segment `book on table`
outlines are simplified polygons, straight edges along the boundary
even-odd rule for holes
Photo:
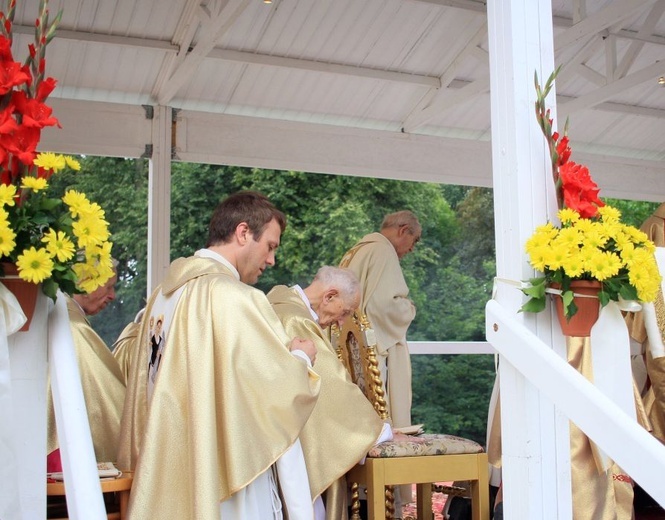
[[[98,475],[100,479],[106,479],[119,478],[123,473],[118,469],[115,466],[112,462],[101,462],[97,464]],[[47,473],[47,479],[55,481],[63,481],[64,479],[63,472],[53,472],[51,473]]]

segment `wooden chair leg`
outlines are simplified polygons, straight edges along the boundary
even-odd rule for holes
[[[368,513],[368,520],[383,520],[387,518],[386,502],[385,497],[385,490],[382,485],[374,486],[373,483],[368,483],[368,497],[367,501]]]
[[[433,520],[432,499],[432,484],[427,483],[425,484],[417,484],[416,489],[416,494],[417,516],[418,520]]]
[[[350,520],[360,520],[360,507],[359,486],[357,482],[353,482],[351,486],[351,515]]]
[[[391,520],[395,518],[395,503],[394,490],[394,486],[385,486],[385,505],[386,509],[385,518]]]
[[[490,516],[489,495],[489,484],[478,480],[470,481],[470,485],[472,508],[472,520],[489,520]]]
[[[119,491],[120,509],[120,520],[125,520],[127,517],[127,512],[130,492],[129,490]]]

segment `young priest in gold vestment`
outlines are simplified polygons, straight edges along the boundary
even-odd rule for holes
[[[248,285],[256,282],[264,270],[275,263],[275,253],[286,223],[284,216],[263,195],[253,192],[240,192],[226,198],[216,208],[210,222],[208,244],[191,257],[174,260],[163,281],[148,300],[138,337],[136,355],[130,364],[127,395],[122,421],[118,467],[135,471],[128,512],[130,519],[267,520],[284,518],[310,520],[313,516],[312,503],[298,437],[315,405],[319,389],[319,378],[310,368],[317,354],[311,341],[288,336],[264,294]],[[158,319],[162,341],[159,364],[152,363],[152,339]],[[282,472],[284,461],[294,462],[292,468]]]

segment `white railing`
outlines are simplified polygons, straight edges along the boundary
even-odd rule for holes
[[[502,363],[509,363],[537,389],[552,402],[554,406],[574,423],[640,485],[660,506],[665,506],[665,488],[660,481],[665,473],[665,447],[572,367],[539,338],[515,319],[514,313],[509,312],[496,301],[492,300],[486,305],[486,332],[488,340],[502,357]]]
[[[426,355],[439,354],[496,354],[496,351],[490,343],[486,342],[462,342],[436,341],[408,341],[410,354],[422,354]]]

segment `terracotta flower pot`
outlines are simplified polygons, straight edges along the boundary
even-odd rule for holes
[[[563,334],[567,336],[588,337],[593,326],[599,317],[600,305],[599,301],[596,297],[602,288],[601,282],[595,280],[591,281],[581,280],[571,281],[570,288],[574,293],[579,294],[595,296],[590,298],[584,297],[574,297],[574,302],[578,309],[575,315],[568,320],[564,313],[562,297],[559,295],[553,295],[559,321]],[[551,284],[552,288],[560,289],[559,284]]]
[[[12,278],[1,277],[1,281],[17,299],[27,319],[20,331],[28,331],[34,314],[38,292],[41,285],[25,281],[17,277],[18,272],[15,264],[2,262],[5,276],[12,276]]]

